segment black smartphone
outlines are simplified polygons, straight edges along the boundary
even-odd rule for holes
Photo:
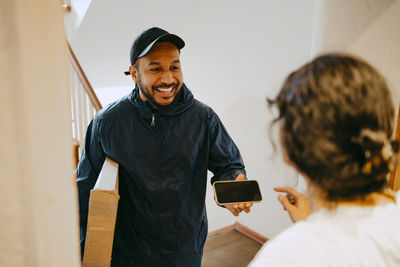
[[[234,204],[246,202],[261,202],[262,198],[259,186],[257,181],[253,180],[249,180],[239,181],[232,180],[228,181],[217,181],[213,184],[215,199],[218,205]]]

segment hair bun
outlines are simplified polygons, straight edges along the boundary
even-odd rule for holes
[[[389,172],[394,170],[396,165],[397,159],[396,154],[399,148],[399,141],[394,141],[390,142],[386,135],[383,131],[374,131],[370,129],[361,129],[359,137],[351,139],[352,141],[359,144],[361,148],[364,153],[364,161],[361,167],[361,172],[366,175],[377,175]]]

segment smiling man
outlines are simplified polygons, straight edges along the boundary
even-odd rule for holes
[[[138,36],[132,45],[130,55],[131,66],[126,74],[132,77],[136,85],[131,94],[115,102],[98,113],[90,124],[87,131],[84,150],[77,171],[79,192],[81,240],[83,246],[86,231],[89,193],[96,181],[105,158],[109,157],[119,163],[119,202],[111,265],[112,267],[147,266],[200,266],[203,248],[207,233],[207,219],[205,201],[207,170],[213,172],[212,182],[219,180],[243,180],[245,175],[244,165],[239,151],[219,119],[211,108],[195,99],[190,91],[183,82],[180,58],[180,51],[185,45],[184,41],[179,37],[159,28],[154,27],[145,31]],[[249,212],[251,204],[225,207],[236,216],[242,211]]]

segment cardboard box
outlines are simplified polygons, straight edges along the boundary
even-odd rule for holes
[[[90,192],[88,219],[87,229],[83,262],[83,267],[109,267],[111,262],[112,249],[113,245],[114,233],[119,197],[118,190],[118,164],[107,157],[106,159],[94,189]]]

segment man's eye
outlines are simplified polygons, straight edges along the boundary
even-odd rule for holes
[[[179,67],[175,66],[171,67],[171,70],[179,70]]]
[[[152,72],[156,72],[162,70],[159,68],[153,68],[149,70]]]

